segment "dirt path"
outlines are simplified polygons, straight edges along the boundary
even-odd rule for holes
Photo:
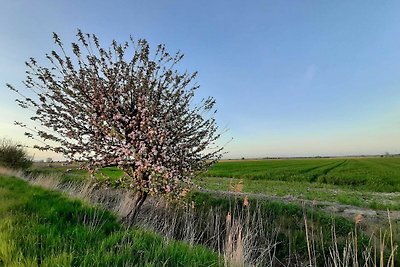
[[[363,223],[367,223],[370,222],[375,224],[386,223],[388,222],[388,212],[385,210],[376,210],[355,206],[350,205],[346,205],[334,202],[302,199],[292,196],[276,196],[258,193],[247,193],[228,191],[210,190],[201,188],[201,191],[206,192],[228,196],[236,196],[243,197],[247,196],[254,199],[266,200],[275,201],[280,201],[286,203],[291,203],[303,205],[330,213],[347,218],[351,220],[354,220],[356,216],[362,216]],[[395,222],[400,221],[400,211],[389,211],[390,217],[392,223]]]

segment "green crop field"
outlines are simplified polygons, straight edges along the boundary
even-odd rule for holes
[[[234,184],[241,183],[243,192],[260,193],[276,196],[291,196],[303,199],[326,201],[334,201],[340,203],[376,209],[383,209],[400,210],[400,172],[400,157],[384,157],[382,158],[338,158],[316,159],[289,159],[267,160],[250,160],[222,161],[213,166],[210,170],[196,179],[196,183],[205,188],[215,190],[231,190]]]

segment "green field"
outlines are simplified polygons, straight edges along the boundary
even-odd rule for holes
[[[325,201],[332,201],[340,203],[375,209],[383,209],[400,210],[400,172],[400,157],[386,157],[382,158],[339,158],[317,159],[296,159],[223,161],[216,164],[207,172],[201,175],[195,182],[207,189],[228,191],[232,190],[232,185],[240,181],[243,185],[243,192],[260,193],[279,197],[290,196],[302,199]]]

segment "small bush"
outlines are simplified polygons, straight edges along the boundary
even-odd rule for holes
[[[1,139],[0,142],[0,166],[2,166],[14,169],[25,169],[29,168],[32,164],[32,159],[27,153],[25,149],[20,145],[15,143],[8,139]]]

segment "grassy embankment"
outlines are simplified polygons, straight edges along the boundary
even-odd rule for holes
[[[214,193],[193,192],[186,201],[195,201],[196,213],[189,216],[192,221],[186,221],[188,217],[178,211],[168,211],[162,216],[174,214],[169,222],[165,222],[162,227],[153,224],[161,214],[154,214],[154,220],[150,218],[152,226],[161,232],[168,228],[168,233],[175,232],[173,238],[181,238],[183,231],[191,231],[197,242],[211,247],[215,250],[224,253],[227,227],[225,217],[230,212],[234,221],[239,221],[244,243],[253,251],[261,251],[271,243],[268,253],[272,253],[271,260],[277,259],[287,263],[294,259],[304,260],[308,257],[307,253],[310,242],[314,242],[312,250],[315,255],[311,257],[321,263],[327,260],[324,255],[329,255],[331,249],[334,244],[339,252],[343,250],[349,234],[354,232],[355,223],[339,217],[333,219],[331,215],[320,211],[302,207],[301,205],[270,201],[260,201],[250,198],[248,208],[243,208],[243,198],[235,196],[226,196]],[[85,181],[87,175],[84,171],[74,170],[64,173],[65,169],[61,168],[44,169],[40,168],[37,172],[50,174],[58,172],[64,182],[74,182]],[[109,176],[115,180],[123,174],[116,168],[106,168],[96,175],[101,178],[102,174]],[[357,242],[360,249],[368,248],[368,238],[359,233]],[[338,240],[333,240],[332,231],[333,227]],[[219,211],[210,215],[210,207]],[[313,236],[306,235],[306,229],[313,232]],[[217,229],[209,229],[213,227],[211,222],[218,225]],[[153,217],[149,212],[145,217]],[[308,225],[306,225],[305,217],[308,218]],[[217,224],[214,218],[220,218]],[[257,261],[262,260],[255,255]],[[219,242],[214,241],[220,238]]]
[[[197,242],[211,247],[216,251],[224,253],[214,241],[219,232],[224,234],[218,244],[224,244],[228,237],[223,233],[228,229],[224,217],[229,213],[239,221],[244,243],[253,250],[258,251],[272,243],[272,258],[287,263],[296,258],[301,261],[310,258],[320,263],[337,260],[341,256],[336,256],[332,259],[325,258],[332,253],[332,248],[336,248],[337,255],[342,255],[345,250],[349,251],[348,245],[352,243],[353,248],[358,247],[361,251],[380,248],[369,243],[369,238],[360,232],[357,235],[357,245],[348,238],[354,239],[355,229],[363,231],[365,226],[357,225],[351,221],[311,208],[304,208],[299,204],[293,204],[276,201],[259,200],[250,198],[249,208],[243,208],[243,197],[219,194],[218,190],[233,190],[232,186],[241,181],[240,191],[284,196],[290,195],[298,198],[335,201],[358,206],[373,206],[378,208],[397,207],[396,193],[385,194],[385,192],[395,191],[400,181],[396,167],[400,162],[399,158],[387,158],[353,159],[310,159],[247,161],[227,161],[218,163],[207,173],[194,181],[206,188],[217,190],[216,193],[193,192],[186,201],[194,201],[196,207],[195,216],[188,221],[186,216],[174,211],[165,211],[164,215],[172,216],[170,221],[163,222],[161,227],[152,224],[161,214],[147,214],[152,228],[164,234],[164,229],[169,229],[167,235],[180,239],[183,231],[190,230]],[[80,170],[73,170],[65,172],[68,167],[54,166],[48,169],[42,166],[32,172],[60,175],[64,182],[84,182],[88,177],[87,172]],[[123,173],[116,168],[106,168],[96,175],[100,180],[104,174],[116,181]],[[210,232],[210,221],[219,216],[218,227]],[[250,251],[246,251],[258,262],[262,259]],[[379,232],[375,232],[375,236],[370,241],[380,240]],[[381,202],[384,196],[390,197],[390,202]],[[210,215],[208,211],[213,208],[219,212]],[[383,254],[389,255],[390,251],[385,248]],[[307,255],[310,249],[314,252],[311,256]],[[265,235],[269,228],[273,230]],[[248,220],[259,220],[254,223]],[[390,238],[387,234],[383,239]]]
[[[217,254],[201,246],[190,246],[184,243],[176,241],[167,242],[161,237],[153,232],[136,229],[125,230],[117,221],[116,217],[107,211],[87,205],[78,200],[69,199],[59,193],[28,185],[25,181],[15,178],[0,176],[0,266],[215,266],[221,263]]]
[[[360,158],[304,159],[262,160],[225,161],[218,163],[210,170],[197,179],[196,183],[207,189],[229,191],[233,183],[243,182],[243,192],[259,193],[276,196],[291,196],[303,199],[322,201],[331,201],[344,204],[375,209],[381,209],[400,210],[400,157],[386,157],[384,158]]]

